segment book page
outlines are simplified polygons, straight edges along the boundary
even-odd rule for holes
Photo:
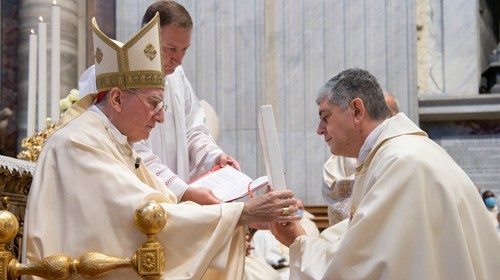
[[[225,167],[206,174],[190,184],[191,187],[204,187],[212,190],[215,196],[225,202],[232,201],[243,197],[249,195],[249,190],[260,188],[264,185],[267,185],[267,180],[266,176],[258,178],[260,179],[254,183],[250,177],[230,166],[225,166]]]

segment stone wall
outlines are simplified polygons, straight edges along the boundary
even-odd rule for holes
[[[329,154],[323,139],[316,134],[318,119],[315,101],[316,91],[330,78],[345,69],[353,67],[366,68],[376,76],[383,88],[394,93],[400,101],[401,109],[413,119],[418,122],[417,104],[415,55],[416,51],[415,18],[416,13],[414,1],[388,0],[363,1],[359,0],[244,0],[180,0],[194,18],[194,29],[192,44],[183,62],[187,75],[200,99],[205,99],[215,108],[220,120],[220,144],[226,152],[236,157],[240,162],[244,171],[254,178],[265,174],[257,126],[257,109],[259,105],[272,104],[274,108],[287,182],[290,188],[309,204],[323,203],[320,190],[322,182],[322,168]],[[117,1],[117,38],[123,40],[138,30],[140,19],[150,1],[126,1]]]

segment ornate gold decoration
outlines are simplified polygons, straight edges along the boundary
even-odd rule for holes
[[[147,235],[147,242],[142,245],[136,252],[132,260],[134,267],[139,275],[145,279],[159,279],[164,271],[165,263],[164,251],[161,243],[156,241],[156,234],[162,230],[166,223],[166,214],[163,208],[158,203],[150,201],[152,202],[147,202],[141,207],[136,210],[134,220],[137,227],[142,233]]]
[[[98,46],[96,49],[95,60],[99,65],[102,60],[103,56],[103,54],[100,48]]]
[[[124,73],[119,72],[113,73],[100,74],[96,78],[96,82],[97,88],[101,89],[101,91],[105,90],[109,90],[114,87],[118,87],[123,89],[144,88],[150,87],[155,88],[163,88],[165,84],[164,74],[156,71],[142,70],[137,71],[132,71]]]
[[[25,209],[26,208],[27,196],[29,192],[33,174],[35,167],[34,163],[4,156],[0,156],[0,193],[1,209],[10,211],[12,213],[16,216],[19,222],[20,229],[17,235],[7,247],[18,260],[21,260],[21,256],[23,225]]]
[[[153,60],[155,57],[157,53],[156,49],[154,48],[153,44],[149,43],[148,43],[144,50],[145,55],[151,60]]]
[[[17,158],[34,162],[36,162],[43,146],[46,141],[51,134],[55,131],[55,123],[48,121],[44,130],[36,133],[30,137],[24,138],[21,145],[26,150],[21,152],[17,155]]]
[[[31,275],[51,279],[63,280],[68,279],[73,275],[80,275],[87,278],[94,278],[99,277],[113,270],[126,267],[130,267],[134,269],[141,278],[151,280],[159,280],[164,271],[165,263],[163,248],[160,243],[155,241],[155,236],[164,226],[166,222],[166,215],[164,210],[160,205],[155,202],[147,202],[136,211],[135,217],[136,225],[143,233],[147,234],[148,239],[136,252],[132,258],[117,257],[109,256],[95,252],[86,253],[74,260],[69,256],[64,254],[59,254],[46,257],[38,262],[26,264],[19,263],[7,249],[6,247],[16,235],[19,229],[19,225],[15,216],[10,212],[3,210],[0,211],[0,280],[13,280],[22,275]]]

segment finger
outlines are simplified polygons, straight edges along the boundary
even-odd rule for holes
[[[298,212],[298,207],[292,205],[282,207],[275,210],[275,213],[277,213],[276,217],[277,216],[296,216],[297,210]]]
[[[273,191],[274,195],[275,195],[280,198],[291,198],[295,195],[294,194],[291,190],[286,189],[288,190],[277,190]]]
[[[274,201],[276,206],[279,207],[285,207],[292,206],[296,206],[296,200],[293,198],[289,198],[285,199],[279,199]]]
[[[222,200],[215,196],[212,196],[211,200],[213,201],[213,204],[218,204],[223,203],[223,200]]]
[[[241,167],[238,162],[233,163],[235,164],[234,168],[240,171],[241,171]]]
[[[268,230],[270,229],[270,225],[269,222],[262,222],[258,223],[253,223],[249,224],[249,227],[254,229],[261,230]]]
[[[236,160],[229,156],[227,156],[227,164],[240,171],[241,171],[241,168],[239,164]]]
[[[276,218],[275,222],[282,223],[288,223],[296,221],[299,221],[301,218],[299,216],[295,215],[288,215],[286,216],[280,216]]]
[[[208,190],[208,196],[207,196],[211,204],[218,204],[224,202],[216,196],[215,195],[212,191],[213,190]]]
[[[221,154],[219,160],[219,164],[223,167],[227,165],[228,163],[228,156],[225,154]]]
[[[287,190],[281,191],[271,190],[270,192],[266,193],[267,197],[271,200],[275,200],[279,199],[280,200],[285,199],[289,199],[293,197],[293,193],[291,191]]]
[[[209,194],[210,195],[215,198],[216,198],[216,197],[212,190],[208,189],[207,190]]]

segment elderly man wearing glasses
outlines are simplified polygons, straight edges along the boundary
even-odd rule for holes
[[[174,193],[179,201],[193,201],[200,204],[214,204],[222,202],[208,189],[203,187],[194,188],[189,186],[187,182],[204,174],[219,165],[223,166],[227,164],[239,170],[239,163],[220,148],[212,137],[209,129],[205,123],[205,114],[192,87],[183,70],[182,63],[184,57],[190,46],[193,22],[189,13],[182,5],[174,1],[155,1],[147,8],[142,20],[143,25],[149,22],[158,11],[160,15],[160,31],[162,55],[162,69],[165,76],[165,104],[168,104],[169,109],[166,113],[164,122],[156,126],[148,139],[135,143],[133,147],[147,167],[154,173],[161,178],[168,189]],[[79,83],[80,95],[96,92],[95,74],[95,66],[90,66],[81,77]]]

